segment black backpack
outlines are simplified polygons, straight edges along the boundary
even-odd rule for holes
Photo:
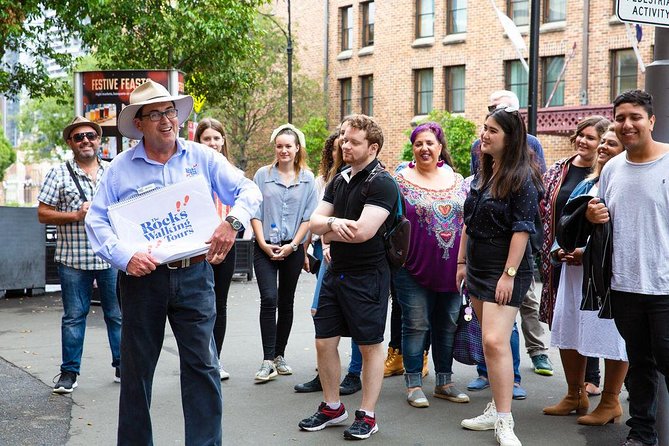
[[[396,187],[398,195],[397,207],[397,211],[389,228],[385,228],[385,223],[379,230],[385,229],[382,235],[384,242],[387,259],[391,266],[398,267],[403,266],[406,261],[408,254],[410,245],[411,227],[410,221],[406,219],[403,208],[401,192],[395,180],[391,177]],[[361,192],[364,201],[366,199],[371,182],[377,174],[387,172],[384,165],[379,162],[370,172],[363,185]],[[341,173],[335,177],[333,187],[333,195],[343,180]]]

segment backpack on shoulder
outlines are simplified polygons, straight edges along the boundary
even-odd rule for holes
[[[397,190],[397,211],[394,216],[392,223],[382,234],[387,259],[390,265],[394,267],[402,267],[405,263],[409,252],[411,232],[411,222],[405,217],[402,197],[399,187],[391,175],[391,178]],[[361,192],[364,200],[366,199],[371,181],[381,172],[387,172],[384,165],[379,162],[370,172],[363,186]],[[334,179],[335,183],[333,186],[335,191],[343,179],[340,174]],[[379,230],[380,231],[385,228],[385,223]]]

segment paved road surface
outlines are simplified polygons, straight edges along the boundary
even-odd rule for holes
[[[115,444],[119,385],[113,382],[113,371],[100,307],[94,307],[90,315],[79,386],[71,396],[51,395],[52,379],[58,373],[60,361],[60,326],[61,306],[59,293],[49,293],[43,297],[0,298],[0,446],[39,445],[105,446]],[[234,282],[230,291],[228,314],[228,330],[223,350],[224,364],[232,378],[222,383],[224,399],[224,445],[341,445],[343,427],[332,427],[315,434],[298,431],[297,422],[316,410],[321,394],[294,394],[293,386],[314,377],[315,359],[312,322],[308,311],[315,282],[313,276],[303,273],[295,302],[295,320],[286,356],[294,371],[293,376],[281,376],[268,384],[254,385],[253,377],[262,360],[262,353],[258,320],[259,300],[256,282]],[[480,414],[490,397],[490,389],[470,394],[470,404],[456,404],[430,397],[431,406],[426,409],[414,409],[405,402],[403,377],[386,378],[377,411],[380,431],[365,444],[404,445],[496,445],[492,432],[470,432],[459,428],[460,419]],[[531,371],[529,358],[523,353],[521,369],[529,399],[513,403],[517,434],[524,445],[557,446],[569,445],[614,446],[622,444],[627,431],[626,426],[587,427],[576,424],[575,417],[549,417],[542,414],[541,408],[554,403],[562,397],[566,387],[556,351],[551,351],[551,357],[558,370],[554,377],[537,376]],[[154,381],[152,413],[155,445],[183,445],[183,420],[180,402],[178,358],[176,344],[168,325],[164,345]],[[475,374],[474,368],[455,363],[454,379],[462,389]],[[362,396],[358,394],[341,397],[351,416]],[[343,339],[340,351],[343,360],[348,361],[349,341]],[[428,392],[435,385],[432,371],[424,383]]]

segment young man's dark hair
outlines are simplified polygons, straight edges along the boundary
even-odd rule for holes
[[[613,102],[613,112],[615,117],[617,107],[622,104],[629,103],[640,106],[647,112],[649,117],[654,115],[653,106],[653,99],[650,94],[642,90],[630,90],[622,93],[615,98]]]

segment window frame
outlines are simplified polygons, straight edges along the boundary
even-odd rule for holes
[[[374,34],[375,12],[375,4],[374,0],[361,3],[362,15],[362,28],[361,32],[362,40],[362,47],[373,46],[374,44]],[[373,12],[371,16],[372,20],[370,23],[370,16],[369,11],[370,5],[373,5]]]
[[[423,115],[427,115],[433,108],[434,82],[434,72],[433,68],[414,69],[414,113],[416,116]],[[421,74],[429,72],[431,75],[431,90],[419,90],[422,86]],[[423,107],[422,96],[429,93],[430,94],[429,99],[429,107]],[[423,108],[427,108],[426,112]]]
[[[464,8],[456,9],[452,7],[453,3],[458,0],[447,0],[447,8],[446,31],[446,35],[462,34],[467,32],[467,20],[468,4],[467,0],[464,0],[465,5]],[[455,24],[457,21],[453,19],[459,14],[463,13],[464,10],[464,21],[465,23],[464,30],[455,30]]]
[[[371,74],[360,76],[360,86],[361,90],[360,103],[360,109],[362,114],[369,116],[373,116],[373,100],[374,96],[373,81],[373,75]]]
[[[465,109],[466,93],[466,65],[456,65],[452,66],[448,66],[444,68],[445,96],[445,109],[451,113],[464,113]],[[462,88],[453,88],[453,74],[455,70],[462,70]],[[453,98],[461,92],[462,96],[462,109],[455,109]]]
[[[507,12],[507,16],[518,26],[528,26],[530,21],[530,0],[506,0]],[[518,23],[516,20],[513,7],[513,5],[519,3],[527,3],[527,23]]]
[[[514,92],[519,97],[520,108],[527,108],[528,100],[529,78],[528,74],[524,69],[521,63],[518,59],[514,59],[510,60],[504,60],[504,79],[505,89]],[[524,85],[521,83],[510,83],[511,73],[511,68],[516,64],[520,65],[521,72],[524,73],[525,81],[524,86],[525,94],[518,94],[519,92],[513,87]]]
[[[562,59],[561,71],[564,67],[566,60],[564,55],[557,55],[554,56],[541,57],[541,99],[542,97],[541,107],[544,107],[553,88],[553,85],[556,83],[557,79],[549,81],[547,77],[549,63],[555,59]],[[564,106],[565,84],[565,78],[563,77],[559,82],[556,93],[562,89],[562,99],[561,103],[551,101],[550,107]]]
[[[435,0],[415,0],[415,35],[417,39],[421,38],[425,38],[434,37],[435,33],[434,34],[435,4]],[[420,19],[424,16],[432,16],[432,29],[431,34],[427,34],[423,35],[422,24],[422,20]],[[432,3],[432,10],[430,13],[426,13],[422,12],[422,6],[424,1],[428,1]]]
[[[548,23],[561,22],[566,21],[567,11],[567,0],[543,0],[541,5],[542,9],[542,23]],[[559,1],[563,4],[564,8],[564,12],[562,17],[551,19],[549,18],[550,8],[550,4],[555,1]]]
[[[623,76],[619,74],[621,70],[618,70],[618,63],[620,59],[620,55],[623,53],[629,54],[634,61],[634,79],[635,79],[633,88],[637,88],[639,79],[638,72],[639,71],[637,58],[632,48],[621,48],[619,49],[614,49],[610,51],[610,89],[611,102],[621,93],[628,90],[625,88],[620,88],[620,84],[619,80],[623,78],[631,78],[631,76]]]
[[[353,33],[353,5],[349,5],[340,8],[340,51],[346,51],[352,49]]]
[[[342,119],[346,116],[351,114],[353,110],[352,95],[352,77],[345,78],[339,79],[340,89],[340,119]]]

